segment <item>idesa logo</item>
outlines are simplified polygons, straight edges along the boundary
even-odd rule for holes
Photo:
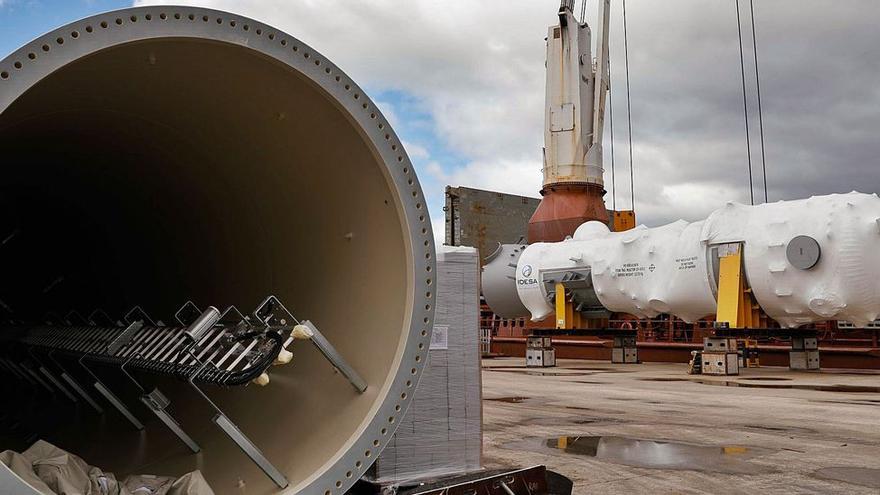
[[[533,285],[538,283],[536,279],[529,278],[533,271],[532,265],[524,265],[521,270],[521,273],[524,278],[517,280],[518,285],[524,286],[527,285]]]

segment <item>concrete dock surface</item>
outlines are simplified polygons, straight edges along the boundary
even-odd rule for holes
[[[824,370],[820,372],[799,372],[773,367],[743,369],[739,376],[687,375],[685,364],[653,363],[621,365],[598,361],[560,360],[557,368],[525,368],[523,358],[500,358],[483,360],[484,464],[487,468],[514,467],[542,464],[574,480],[574,494],[633,493],[674,494],[691,493],[880,494],[880,372],[859,370]]]

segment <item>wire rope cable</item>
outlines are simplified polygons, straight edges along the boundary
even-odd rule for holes
[[[768,197],[767,174],[766,167],[765,148],[761,88],[759,72],[758,54],[756,38],[756,29],[754,9],[754,0],[749,0],[752,31],[752,38],[755,63],[755,74],[757,97],[759,124],[759,131],[761,150],[761,157],[762,175],[764,198],[765,203],[769,201]]]
[[[609,82],[608,89],[608,106],[609,120],[610,142],[611,164],[612,194],[612,210],[616,211],[616,196],[617,192],[616,188],[615,169],[614,140],[613,104],[613,99],[612,86]],[[609,74],[609,81],[611,77],[611,73],[610,54],[608,58]]]
[[[627,106],[628,133],[629,147],[630,186],[631,188],[631,210],[635,210],[634,180],[633,161],[632,130],[630,84],[630,75],[628,57],[628,34],[627,27],[626,0],[622,0],[623,29],[624,33],[624,46],[625,64],[626,84]]]
[[[740,14],[740,1],[736,0],[735,4],[739,44],[739,52],[740,58],[742,86],[743,108],[745,128],[747,158],[749,178],[749,186],[750,204],[755,205],[754,196],[753,177],[751,155],[749,124],[746,85],[744,57],[742,34],[742,26]]]

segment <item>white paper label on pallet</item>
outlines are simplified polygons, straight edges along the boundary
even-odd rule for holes
[[[435,325],[433,329],[430,346],[430,350],[448,350],[448,333],[449,329],[448,325]]]

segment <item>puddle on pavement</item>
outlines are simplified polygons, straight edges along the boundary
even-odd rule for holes
[[[769,431],[788,431],[787,428],[783,427],[777,427],[761,425],[744,425],[744,427],[748,428],[764,430]]]
[[[634,372],[631,370],[624,370],[608,367],[571,367],[565,369],[579,370],[594,371],[614,373],[627,373]]]
[[[728,380],[717,380],[693,378],[655,377],[639,378],[640,381],[673,382],[691,382],[705,385],[734,387],[755,388],[782,389],[789,389],[810,390],[828,392],[863,393],[880,393],[880,387],[876,386],[846,385],[835,384],[831,385],[796,384],[786,383],[749,383],[740,380],[750,380],[779,381],[790,380],[786,378],[764,377],[742,377],[735,379],[738,381]]]
[[[572,424],[581,425],[588,425],[611,424],[617,424],[628,423],[624,419],[608,417],[596,417],[592,418],[584,418],[574,419],[570,421]]]
[[[588,376],[600,373],[631,373],[634,371],[628,370],[620,370],[612,368],[590,367],[573,367],[541,369],[540,368],[521,366],[483,366],[482,370],[486,371],[512,373],[516,373],[535,376]]]
[[[762,381],[791,381],[791,378],[777,377],[741,377],[737,379],[739,380]]]
[[[485,398],[482,400],[508,403],[512,403],[516,404],[521,403],[528,399],[528,397],[514,396],[509,397]]]
[[[812,390],[816,391],[829,392],[862,393],[880,393],[880,387],[874,386],[844,385],[821,385],[799,384],[781,384],[759,383],[749,383],[729,381],[701,380],[694,380],[695,382],[708,385],[753,388],[784,389]]]
[[[816,434],[816,430],[808,428],[793,426],[775,426],[755,424],[742,425],[746,428],[772,432],[778,432],[803,435]]]
[[[880,375],[880,370],[870,369],[835,369],[831,368],[825,369],[820,370],[822,374],[828,374],[851,375]]]
[[[562,377],[569,376],[589,376],[595,373],[579,372],[571,372],[573,373],[565,372],[548,372],[532,371],[528,371],[523,374],[535,376],[558,376]]]
[[[709,446],[657,440],[648,440],[614,436],[561,436],[547,439],[529,439],[504,445],[503,448],[518,450],[537,450],[550,454],[561,454],[588,457],[605,462],[643,468],[673,470],[690,470],[734,474],[758,474],[776,472],[775,468],[751,462],[753,458],[770,453],[769,449],[733,445],[721,446]]]
[[[855,400],[814,400],[808,401],[813,403],[828,404],[837,404],[850,405],[865,406],[880,407],[880,401],[875,400],[863,399],[859,399]]]
[[[753,474],[775,472],[774,468],[750,462],[752,458],[772,452],[768,449],[732,445],[724,446],[708,446],[666,441],[638,439],[614,436],[561,436],[547,439],[531,440],[531,447],[535,448],[535,443],[540,443],[539,447],[546,452],[588,457],[601,461],[641,468],[675,470],[691,470],[735,474]],[[529,446],[520,443],[506,445],[505,448],[528,448]]]
[[[686,378],[664,377],[648,377],[646,378],[639,378],[640,381],[646,381],[667,382],[675,382],[694,381]]]
[[[595,374],[590,372],[575,372],[553,371],[543,371],[532,369],[517,369],[495,368],[482,368],[487,371],[509,373],[513,373],[532,376],[558,376],[562,377],[569,376],[589,376]]]
[[[880,469],[857,467],[845,467],[831,467],[819,469],[814,473],[817,477],[825,479],[845,482],[873,488],[880,488]]]
[[[601,408],[577,406],[562,406],[566,409],[581,411],[589,411],[594,413],[603,414],[622,415],[626,413],[620,410]],[[613,419],[612,417],[608,419]]]

